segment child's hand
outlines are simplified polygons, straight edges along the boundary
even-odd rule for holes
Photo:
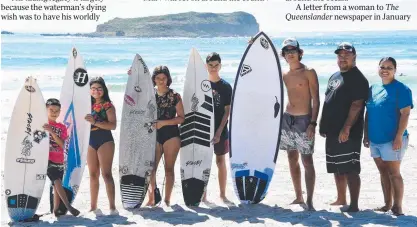
[[[94,118],[91,114],[87,114],[85,118],[85,121],[86,119],[89,123],[90,121],[90,124],[94,125],[96,122]]]
[[[52,127],[48,124],[47,123],[43,125],[43,128],[50,133],[54,132],[52,131]]]

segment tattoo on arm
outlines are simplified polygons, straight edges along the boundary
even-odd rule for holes
[[[345,122],[344,127],[351,128],[356,122],[359,116],[360,112],[364,105],[364,101],[362,98],[361,100],[357,100],[352,102],[349,112],[348,117]]]

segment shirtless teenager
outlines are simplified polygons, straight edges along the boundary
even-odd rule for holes
[[[293,38],[289,38],[283,41],[281,54],[285,59],[290,67],[289,71],[283,74],[283,79],[287,89],[288,99],[288,103],[282,121],[282,125],[280,149],[287,151],[290,170],[296,197],[292,204],[305,204],[302,194],[301,183],[301,174],[299,162],[299,154],[301,154],[301,159],[305,169],[305,179],[307,191],[307,204],[308,210],[315,210],[312,201],[315,183],[315,170],[312,155],[314,151],[315,130],[320,104],[318,79],[315,70],[306,66],[300,62],[302,58],[303,52],[297,40]]]

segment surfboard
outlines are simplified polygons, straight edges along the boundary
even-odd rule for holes
[[[184,201],[187,206],[198,206],[206,189],[208,183],[212,162],[213,152],[213,147],[211,140],[214,135],[214,127],[213,102],[211,84],[208,78],[208,73],[204,64],[197,50],[193,48],[190,53],[184,86],[183,101],[185,120],[180,126],[181,140],[181,150],[180,155],[182,188]]]
[[[265,33],[261,32],[255,36],[253,43],[248,46],[241,60],[236,76],[232,98],[230,122],[230,157],[231,171],[235,193],[238,197],[241,203],[258,203],[264,199],[268,190],[268,186],[273,176],[279,148],[281,126],[283,98],[283,83],[280,63],[276,50],[268,36]]]
[[[120,133],[119,168],[121,198],[124,209],[137,208],[141,206],[145,197],[150,181],[150,176],[154,167],[156,139],[156,130],[152,127],[152,123],[157,120],[157,108],[155,94],[152,81],[149,70],[143,59],[140,55],[136,54],[131,67],[131,74],[128,79],[124,97]]]
[[[18,95],[11,117],[7,136],[4,165],[4,192],[9,215],[13,221],[21,221],[25,219],[30,218],[34,215],[41,199],[45,183],[48,163],[49,151],[49,133],[43,129],[43,125],[48,123],[47,113],[44,99],[40,89],[36,81],[33,77],[28,77]]]
[[[82,57],[76,48],[72,48],[69,58],[64,78],[60,96],[61,108],[61,113],[56,122],[62,122],[67,128],[67,138],[64,147],[64,172],[62,184],[66,192],[69,202],[73,203],[81,183],[86,161],[89,143],[91,124],[85,120],[85,116],[91,113],[91,97],[89,92],[90,88],[89,83],[89,77],[85,67],[84,62]],[[62,200],[59,207],[59,213],[66,214],[67,210]],[[50,198],[50,207],[53,207],[53,192],[51,189]]]

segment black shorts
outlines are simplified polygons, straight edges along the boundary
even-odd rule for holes
[[[228,153],[229,151],[229,139],[225,139],[221,138],[219,142],[215,144],[214,145],[214,153],[218,156],[224,155]]]
[[[361,173],[360,159],[361,149],[362,144],[361,143],[361,139],[353,138],[349,138],[345,143],[339,143],[338,137],[326,137],[326,153],[327,173],[337,173],[341,174],[354,173]]]
[[[48,161],[47,175],[50,180],[51,180],[53,186],[55,180],[61,180],[62,182],[64,171],[64,165],[59,163],[55,163],[51,161]]]
[[[114,141],[111,131],[109,130],[97,129],[99,130],[94,130],[90,132],[90,136],[89,145],[94,149],[95,149],[97,152],[101,145],[102,145],[107,142],[112,141]]]
[[[179,129],[177,125],[169,125],[163,127],[158,130],[157,131],[157,142],[162,145],[171,138],[178,137],[180,138],[180,134]]]

